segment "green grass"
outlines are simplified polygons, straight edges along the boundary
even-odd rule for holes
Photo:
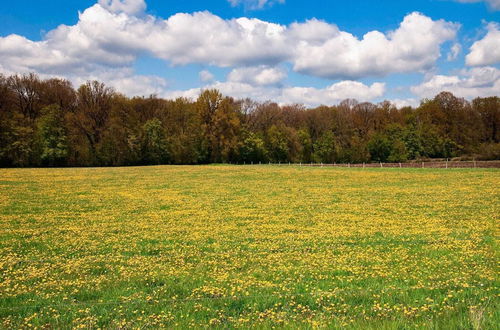
[[[500,324],[498,278],[498,228],[500,171],[495,169],[396,169],[316,168],[292,166],[217,166],[173,166],[114,168],[44,169],[0,169],[0,328],[38,327],[59,328],[127,328],[246,327],[401,329],[494,329]]]

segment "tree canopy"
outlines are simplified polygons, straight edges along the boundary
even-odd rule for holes
[[[500,100],[499,96],[478,98],[470,102],[445,91],[430,99],[424,99],[418,108],[407,107],[398,108],[386,101],[378,104],[362,103],[349,99],[339,104],[308,109],[301,105],[279,105],[270,101],[261,103],[250,100],[238,100],[222,95],[218,90],[204,90],[195,102],[184,98],[169,100],[154,96],[129,98],[97,81],[87,82],[75,90],[69,81],[58,79],[40,79],[36,74],[0,76],[0,166],[104,166],[166,164],[191,164],[235,162],[297,162],[348,163],[377,161],[394,162],[425,158],[442,158],[466,156],[482,159],[500,159]]]

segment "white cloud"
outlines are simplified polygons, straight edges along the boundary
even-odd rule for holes
[[[48,45],[46,41],[40,42],[34,42],[18,35],[11,35],[0,38],[0,56],[2,59],[3,66],[14,72],[25,72],[31,69],[35,71],[50,71],[54,66],[63,67],[70,64],[71,60],[62,52],[56,49],[51,49]]]
[[[372,31],[359,38],[341,30],[335,25],[315,19],[287,26],[250,18],[224,19],[209,12],[180,13],[164,19],[146,14],[144,0],[99,0],[96,4],[81,13],[77,24],[70,26],[62,25],[47,33],[42,41],[33,41],[18,35],[0,36],[0,72],[9,73],[37,72],[43,77],[56,76],[68,78],[76,85],[88,79],[98,79],[128,95],[197,96],[200,90],[196,88],[186,91],[167,91],[167,81],[155,76],[137,75],[132,68],[138,56],[147,55],[162,59],[173,65],[196,63],[232,68],[225,82],[214,82],[213,74],[205,70],[200,73],[200,80],[228,95],[238,98],[250,97],[261,101],[271,99],[283,103],[303,103],[307,105],[334,104],[346,98],[356,98],[361,101],[371,101],[384,96],[386,86],[382,83],[367,85],[350,79],[369,76],[381,76],[396,72],[424,71],[433,67],[440,56],[442,44],[455,38],[458,25],[441,20],[434,20],[420,13],[407,14],[397,30],[386,32]],[[321,88],[283,86],[288,73],[282,69],[284,63],[289,63],[295,71],[314,76],[346,80]],[[453,46],[451,56],[458,51]]]
[[[219,90],[222,94],[236,98],[244,98],[249,97],[258,101],[264,101],[271,100],[283,104],[291,104],[296,103],[303,104],[307,106],[315,106],[323,104],[330,105],[336,104],[347,98],[354,98],[360,101],[372,101],[383,96],[385,92],[385,84],[381,83],[374,83],[369,86],[359,82],[351,81],[344,81],[333,84],[325,88],[299,87],[281,87],[257,86],[240,82],[226,81],[228,82],[218,82],[206,87],[207,89],[214,88]],[[194,99],[201,93],[201,87],[184,91],[174,91],[168,92],[164,95],[171,98],[184,97]]]
[[[130,20],[138,20],[123,13],[119,14],[112,14],[97,4],[80,14],[78,24],[71,26],[61,25],[47,34],[44,40],[35,42],[18,35],[10,35],[6,37],[0,37],[0,56],[4,65],[11,68],[17,72],[33,71],[44,74],[71,74],[86,73],[102,66],[115,67],[129,65],[136,59],[135,50],[130,47],[114,47],[121,36],[116,36],[118,40],[112,41],[112,32],[118,24],[123,24]]]
[[[411,91],[422,98],[430,98],[442,91],[447,91],[451,92],[457,96],[467,98],[469,99],[477,97],[498,96],[500,93],[500,70],[493,67],[483,67],[479,68],[474,68],[467,70],[462,70],[459,75],[448,76],[444,75],[438,75],[434,76],[427,81],[419,85],[411,87]]]
[[[470,49],[470,53],[466,57],[466,64],[473,66],[480,66],[496,64],[500,63],[500,28],[498,23],[488,23],[487,28],[488,32],[484,38],[480,40],[475,42]]]
[[[281,89],[277,88],[271,88],[260,86],[256,86],[239,82],[228,82],[230,81],[222,82],[217,81],[202,88],[195,88],[184,90],[166,91],[163,96],[167,98],[173,98],[184,97],[195,100],[204,89],[217,89],[224,95],[239,99],[250,98],[257,101],[265,101],[269,100],[278,101],[278,98],[281,94]]]
[[[284,89],[282,99],[293,103],[302,103],[308,105],[330,104],[335,104],[347,98],[353,98],[359,101],[370,101],[380,97],[385,93],[385,83],[374,83],[370,86],[354,81],[343,81],[331,85],[323,89],[318,89],[310,87],[293,87]]]
[[[266,6],[270,6],[276,3],[281,3],[281,4],[285,3],[285,0],[228,0],[229,3],[234,7],[239,5],[243,5],[246,7],[245,8],[254,10],[257,9],[261,9],[265,7]]]
[[[452,61],[456,60],[461,51],[461,45],[457,43],[455,43],[450,49],[449,54],[448,52],[447,59],[448,61]]]
[[[286,72],[282,69],[264,66],[259,66],[257,67],[246,67],[233,69],[228,76],[228,81],[244,83],[252,85],[262,86],[267,85],[275,85],[281,83],[287,76]]]
[[[410,106],[411,107],[418,107],[418,106],[420,103],[417,99],[413,98],[408,98],[406,99],[394,99],[390,101],[393,104],[398,108],[406,107]]]
[[[210,71],[206,70],[203,70],[199,72],[199,77],[202,82],[210,82],[214,80],[214,76]]]
[[[0,73],[8,74],[36,72],[43,78],[58,77],[67,79],[77,86],[88,80],[99,80],[113,87],[118,91],[130,96],[157,94],[161,93],[168,85],[164,79],[153,76],[136,75],[129,65],[135,57],[128,55],[116,55],[103,50],[99,50],[85,58],[86,54],[84,50],[80,51],[81,59],[78,58],[77,43],[75,39],[73,45],[75,46],[74,53],[65,51],[53,45],[59,42],[56,38],[40,42],[34,42],[17,35],[10,35],[0,39],[0,56],[2,60],[0,67]]]
[[[112,12],[118,12],[116,13],[123,12],[132,15],[136,15],[142,13],[146,8],[146,4],[144,0],[99,0],[98,3],[104,8]]]
[[[47,34],[44,40],[35,42],[16,35],[0,38],[0,56],[5,67],[43,72],[89,71],[96,65],[104,65],[112,67],[129,65],[141,54],[148,54],[176,65],[199,63],[224,67],[259,66],[272,66],[286,62],[292,63],[295,70],[306,74],[334,79],[384,75],[394,72],[404,72],[430,69],[440,55],[440,47],[443,42],[454,38],[458,26],[441,20],[435,21],[419,13],[413,13],[405,17],[399,28],[386,34],[376,31],[368,32],[361,41],[351,34],[341,31],[334,25],[316,20],[284,26],[256,19],[242,18],[226,20],[207,12],[198,12],[191,14],[178,13],[165,20],[148,15],[135,16],[128,13],[137,12],[140,1],[116,1],[93,5],[80,14],[78,24],[71,26],[62,25]]]
[[[427,70],[433,67],[436,61],[440,56],[440,45],[446,41],[454,39],[459,26],[442,20],[435,21],[424,15],[415,12],[406,16],[397,30],[384,34],[378,31],[372,31],[364,35],[361,40],[349,33],[338,30],[338,28],[313,19],[302,24],[293,24],[290,29],[292,34],[301,37],[297,42],[297,49],[294,61],[294,70],[311,75],[329,78],[336,78],[340,77],[355,78],[367,76],[381,76],[395,72],[406,72]]]
[[[138,96],[163,95],[168,86],[168,82],[164,79],[160,77],[151,75],[141,75],[135,74],[133,70],[129,68],[111,68],[101,67],[100,69],[84,74],[66,74],[62,75],[48,74],[40,74],[40,77],[44,79],[54,77],[67,79],[77,87],[89,80],[96,80],[104,83],[108,86],[112,87],[118,92],[131,97]]]
[[[500,0],[455,0],[462,3],[469,3],[486,2],[492,10],[500,10]]]
[[[103,82],[107,85],[113,87],[116,91],[131,97],[136,96],[162,95],[168,87],[168,83],[165,79],[155,76],[138,75],[134,74],[132,70],[128,69],[123,69],[119,70],[114,70],[102,71],[82,77],[73,77],[72,81],[75,81],[77,86],[88,80],[97,80]]]
[[[244,18],[225,20],[208,12],[198,12],[191,14],[176,14],[160,24],[156,24],[155,28],[146,40],[147,46],[157,56],[178,65],[192,63],[204,63],[224,67],[240,65],[276,64],[285,60],[289,56],[290,50],[284,33],[287,27],[255,19]]]

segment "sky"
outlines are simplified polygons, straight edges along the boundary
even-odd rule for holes
[[[347,98],[373,102],[389,100],[399,106],[418,105],[422,99],[429,98],[444,90],[466,99],[500,95],[500,0],[217,0],[84,0],[16,1],[4,0],[0,9],[0,72],[5,75],[35,72],[44,78],[57,77],[68,79],[77,87],[88,80],[99,80],[129,96],[148,96],[152,94],[167,98],[186,97],[195,99],[202,89],[217,88],[225,95],[262,101],[272,100],[281,104],[299,103],[307,106],[334,105]]]

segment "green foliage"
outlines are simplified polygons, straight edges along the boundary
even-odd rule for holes
[[[210,138],[212,149],[212,156],[211,158],[212,162],[225,162],[237,159],[237,155],[239,143],[240,127],[239,117],[233,100],[229,98],[222,99],[222,101],[214,116],[214,123],[213,134]]]
[[[308,163],[312,161],[313,156],[313,144],[312,139],[308,130],[306,129],[300,129],[297,133],[299,142],[303,149],[301,160],[303,162]]]
[[[22,114],[14,113],[10,116],[4,116],[0,123],[0,159],[2,163],[8,166],[15,166],[24,167],[34,164],[38,165],[35,156],[35,151],[36,147],[35,142],[35,128]]]
[[[370,154],[367,143],[363,140],[356,134],[351,137],[348,144],[343,146],[339,148],[339,162],[344,163],[359,163],[366,162],[370,161]]]
[[[97,81],[89,81],[75,90],[68,81],[56,79],[42,80],[34,74],[5,77],[0,74],[0,166],[54,166],[59,165],[82,166],[111,166],[149,164],[189,164],[243,162],[291,162],[356,163],[374,161],[400,162],[422,158],[474,157],[488,159],[498,159],[495,146],[499,141],[500,113],[500,97],[477,98],[470,102],[445,92],[423,101],[417,109],[406,107],[398,110],[389,101],[376,104],[346,100],[337,105],[306,109],[300,105],[281,106],[271,102],[258,103],[248,99],[241,101],[226,97],[214,89],[203,91],[195,102],[188,99],[165,100],[155,96],[128,98]]]
[[[328,164],[336,162],[336,154],[335,137],[331,131],[327,131],[318,139],[314,145],[314,151],[313,158],[314,162],[319,163],[326,163]]]
[[[248,163],[255,162],[267,162],[267,149],[266,151],[264,140],[256,134],[248,131],[244,131],[242,139],[242,142],[240,146],[239,153],[240,156],[239,161]]]
[[[237,158],[238,140],[240,126],[239,115],[233,100],[229,98],[224,98],[218,90],[205,90],[200,95],[196,103],[196,107],[200,116],[202,122],[201,126],[207,146],[207,162],[225,162]]]
[[[143,125],[142,130],[142,139],[141,143],[142,147],[142,159],[143,163],[148,164],[164,164],[168,163],[169,158],[168,149],[165,137],[165,132],[159,119],[155,118],[148,121]]]
[[[482,137],[485,141],[500,143],[500,97],[496,96],[495,97],[481,98],[477,98],[473,100],[473,106],[476,110],[483,124]]]
[[[387,159],[388,162],[404,162],[408,160],[408,154],[405,143],[403,141],[399,140],[395,140],[392,144],[390,154]]]
[[[429,125],[425,125],[420,128],[418,134],[419,134],[419,138],[421,142],[421,148],[422,152],[420,154],[423,156],[434,158],[435,157],[439,158],[443,157],[441,139],[438,132],[437,128],[433,126]]]
[[[446,137],[441,140],[441,144],[442,156],[447,158],[450,157],[456,157],[460,152],[463,147],[459,145],[454,141],[451,139],[447,137]]]
[[[481,145],[480,145],[478,149],[479,156],[478,159],[481,160],[491,160],[500,159],[500,143],[485,143]]]
[[[266,137],[266,148],[267,148],[270,161],[277,163],[278,162],[283,162],[288,161],[288,143],[286,133],[283,127],[279,127],[274,125],[268,129]]]
[[[372,160],[380,162],[386,162],[391,154],[392,148],[391,143],[385,135],[381,133],[377,133],[372,137],[368,143],[368,147]]]
[[[422,141],[416,130],[414,125],[410,125],[405,129],[403,138],[405,146],[407,159],[418,159],[422,155],[423,151]]]
[[[51,105],[42,109],[42,115],[37,120],[37,140],[40,150],[40,157],[42,165],[53,166],[65,164],[68,153],[68,144],[62,111],[58,105]]]
[[[31,164],[35,163],[34,158],[33,152],[34,148],[34,130],[32,127],[19,125],[21,126],[13,126],[11,133],[11,141],[12,141],[4,151],[8,156],[11,160],[13,165],[23,167],[28,166]]]
[[[415,155],[418,155],[418,151],[414,150],[418,148],[418,142],[412,141],[413,137],[410,128],[406,129],[400,124],[388,124],[385,130],[385,135],[390,145],[390,152],[387,158],[387,162],[406,162],[409,158],[409,153],[408,148],[412,148],[411,152]]]

